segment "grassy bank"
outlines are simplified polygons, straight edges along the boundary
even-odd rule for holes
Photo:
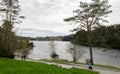
[[[68,69],[64,68],[60,68],[54,65],[49,65],[41,63],[34,62],[24,61],[15,60],[3,58],[0,58],[0,74],[99,74],[96,72],[94,72],[86,70],[78,69],[74,68]]]
[[[84,65],[86,66],[88,64],[84,63],[76,62],[70,61],[59,59],[51,59],[53,60],[42,59],[41,61],[47,62],[51,62],[63,64],[74,65],[81,65],[79,64]],[[98,64],[94,64],[94,67],[99,68],[107,69],[116,70],[120,71],[120,68],[114,67],[115,66],[104,65]]]

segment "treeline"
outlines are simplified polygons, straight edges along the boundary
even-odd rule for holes
[[[92,30],[91,34],[92,38],[92,46],[102,47],[109,48],[120,49],[120,24],[115,24],[111,26],[102,26],[98,27],[93,30]],[[83,30],[81,30],[77,32],[74,36],[71,41],[74,43],[84,45],[88,45],[87,36],[87,31]]]
[[[62,41],[69,41],[73,38],[74,34],[70,34],[72,35],[63,36],[62,39]]]
[[[54,40],[61,41],[63,37],[61,36],[55,36],[47,37],[49,36],[45,37],[38,37],[34,38],[30,37],[22,37],[22,39],[30,40],[43,41],[50,41]]]
[[[69,41],[73,38],[74,34],[70,34],[72,35],[62,36],[53,36],[47,37],[49,36],[45,37],[35,37],[37,38],[29,37],[21,37],[22,39],[34,41],[50,41],[54,40],[59,41]]]

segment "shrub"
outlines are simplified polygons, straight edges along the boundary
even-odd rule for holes
[[[53,54],[52,52],[50,56],[52,57],[50,58],[59,58],[59,55],[57,53],[53,52]]]
[[[3,49],[5,50],[0,50],[0,57],[13,58],[14,58],[14,55],[12,51],[7,49]]]

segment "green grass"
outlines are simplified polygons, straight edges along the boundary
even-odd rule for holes
[[[61,59],[53,59],[51,60],[43,59],[40,61],[51,62],[63,64],[74,65],[80,64],[79,65],[81,64],[82,65],[88,65],[86,63],[82,63],[78,62],[69,61]],[[108,69],[116,70],[120,71],[120,68],[114,67],[115,66],[104,65],[98,64],[94,64],[94,67],[98,68],[96,67]]]
[[[96,72],[85,70],[74,68],[69,69],[63,68],[61,68],[57,66],[53,65],[49,65],[37,62],[23,61],[8,59],[4,58],[0,58],[0,74],[98,74],[98,72]]]

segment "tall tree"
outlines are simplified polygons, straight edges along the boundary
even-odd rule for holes
[[[109,22],[103,18],[107,16],[106,15],[112,12],[112,11],[108,9],[112,6],[110,5],[109,4],[108,0],[92,0],[90,3],[86,2],[80,2],[80,4],[79,9],[78,9],[72,12],[76,13],[76,16],[75,16],[68,18],[64,19],[64,21],[69,22],[69,21],[73,21],[79,23],[79,27],[76,28],[78,29],[73,29],[77,31],[81,29],[87,30],[87,39],[89,44],[90,54],[90,60],[93,65],[93,56],[92,51],[91,40],[92,36],[91,31],[94,27],[98,26],[102,23],[105,22]]]
[[[0,3],[0,9],[1,15],[5,16],[4,17],[3,21],[4,19],[4,21],[2,25],[3,33],[3,43],[5,47],[5,49],[9,47],[7,46],[10,44],[6,44],[10,42],[8,41],[12,39],[11,37],[13,36],[11,35],[15,33],[12,33],[12,29],[15,22],[16,23],[17,18],[19,15],[20,8],[19,5],[19,1],[17,0],[1,0]]]
[[[20,8],[19,1],[20,0],[1,0],[0,5],[1,9],[0,7],[0,10],[5,19],[3,19],[12,23],[12,25],[15,23],[21,23],[20,18],[24,18],[24,17],[19,15]]]
[[[21,23],[21,22],[20,18],[24,18],[24,17],[19,15],[20,8],[19,1],[20,0],[0,0],[0,15],[4,16],[3,17],[3,21],[4,20],[2,25],[1,28],[1,32],[0,34],[3,36],[0,36],[0,42],[1,40],[0,45],[1,43],[3,48],[2,49],[2,53],[0,53],[0,56],[10,57],[10,58],[12,57],[13,59],[14,55],[13,54],[15,50],[20,49],[20,44],[22,39],[21,39],[15,35],[15,33],[13,31],[13,26],[15,23],[19,23],[17,24]],[[22,44],[24,44],[23,42]],[[24,48],[23,46],[22,48]]]

